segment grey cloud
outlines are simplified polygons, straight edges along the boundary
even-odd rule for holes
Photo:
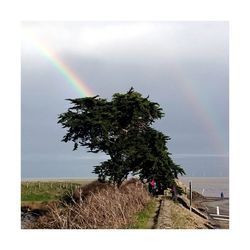
[[[125,92],[132,86],[145,96],[149,95],[151,100],[159,103],[167,115],[161,120],[156,122],[154,126],[168,135],[172,138],[168,145],[170,151],[175,159],[189,169],[189,173],[202,174],[202,171],[192,170],[199,167],[209,172],[209,163],[213,166],[211,171],[216,175],[216,167],[224,169],[222,174],[227,174],[228,164],[227,160],[221,163],[222,157],[217,155],[228,155],[228,117],[229,113],[228,96],[228,24],[224,22],[208,22],[172,23],[159,22],[149,25],[149,31],[143,31],[139,36],[135,36],[115,44],[107,35],[98,48],[98,40],[95,45],[96,51],[88,43],[82,51],[80,44],[81,37],[76,45],[73,41],[83,26],[90,29],[95,26],[99,29],[105,25],[111,27],[114,23],[79,23],[55,26],[51,25],[51,31],[46,31],[48,25],[43,27],[44,37],[57,28],[62,31],[55,34],[56,38],[50,37],[52,48],[56,44],[61,57],[87,84],[94,92],[105,98],[110,98],[114,92]],[[72,144],[60,142],[65,132],[57,123],[57,115],[66,111],[70,104],[64,99],[80,97],[76,91],[50,62],[36,51],[27,54],[28,47],[23,46],[22,54],[22,176],[69,176],[86,175],[92,171],[92,167],[102,161],[105,157],[101,155],[87,154],[85,148],[72,152]],[[201,106],[201,110],[215,122],[216,129],[220,129],[221,135],[226,146],[223,152],[215,149],[207,132],[206,125],[194,108],[194,103]],[[193,104],[187,99],[188,90],[197,98]],[[64,40],[62,47],[57,43],[60,39]],[[34,22],[33,30],[39,26]],[[66,37],[72,32],[72,37]]]

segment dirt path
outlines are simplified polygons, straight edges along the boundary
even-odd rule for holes
[[[163,199],[161,203],[161,206],[157,220],[157,222],[155,228],[158,229],[171,229],[172,225],[171,210],[171,203],[165,199]]]
[[[153,213],[151,218],[149,220],[147,224],[147,229],[155,229],[157,223],[160,210],[161,206],[162,199],[161,197],[157,197],[156,199],[155,197],[156,205],[156,206]]]

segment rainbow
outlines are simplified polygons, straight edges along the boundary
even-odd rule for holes
[[[223,133],[220,128],[220,124],[218,120],[215,116],[200,98],[198,93],[190,81],[181,74],[180,75],[181,70],[178,62],[172,61],[172,70],[176,77],[178,77],[178,83],[183,91],[183,95],[189,105],[191,105],[196,114],[197,118],[202,122],[204,129],[204,133],[206,133],[211,143],[215,148],[219,152],[228,153],[228,146],[223,137]],[[95,96],[94,92],[90,89],[84,81],[80,79],[78,75],[55,53],[45,42],[38,38],[30,31],[24,29],[22,30],[25,35],[40,52],[44,57],[48,59],[51,64],[62,74],[70,85],[83,97],[90,96]]]
[[[93,91],[87,86],[86,82],[80,79],[78,75],[56,54],[56,52],[51,49],[45,42],[40,39],[39,39],[31,32],[26,29],[22,29],[23,33],[26,36],[45,58],[47,58],[50,63],[60,72],[67,81],[81,96],[82,97],[88,97],[93,96],[95,95]]]
[[[216,116],[204,102],[199,96],[199,94],[195,88],[190,80],[182,74],[180,74],[181,70],[178,62],[172,62],[172,70],[178,80],[178,84],[182,90],[182,94],[186,100],[188,104],[192,107],[195,113],[198,120],[202,122],[204,130],[204,134],[205,132],[211,144],[218,153],[224,153],[228,154],[228,146],[223,135],[224,133],[220,127],[220,123],[218,118]]]

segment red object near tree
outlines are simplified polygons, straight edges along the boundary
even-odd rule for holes
[[[151,182],[152,189],[153,187],[154,189],[155,180],[154,182],[154,178]]]

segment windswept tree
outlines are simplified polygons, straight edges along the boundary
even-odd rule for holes
[[[67,132],[62,141],[66,142],[71,141],[75,142],[73,150],[77,149],[79,145],[87,147],[91,153],[103,152],[111,158],[94,167],[94,171],[98,176],[99,180],[104,181],[108,180],[113,183],[119,186],[127,177],[129,173],[139,176],[142,181],[149,181],[153,179],[157,182],[162,184],[165,188],[175,184],[175,178],[185,173],[181,167],[175,164],[171,158],[166,145],[169,137],[151,127],[154,121],[163,117],[163,113],[158,103],[149,101],[148,97],[144,98],[140,93],[136,92],[131,88],[127,93],[123,94],[118,93],[114,94],[110,102],[97,96],[73,99],[68,99],[72,105],[66,113],[60,114],[58,123],[62,124],[63,128],[67,128]]]

